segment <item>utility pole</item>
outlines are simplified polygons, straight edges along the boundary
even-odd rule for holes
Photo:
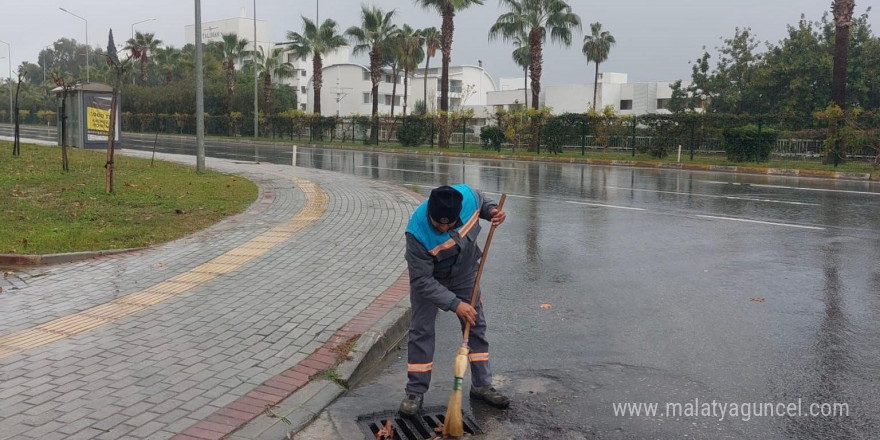
[[[258,88],[257,49],[257,36],[256,13],[256,0],[253,1],[254,7],[254,17],[253,21],[254,35],[254,51],[253,58],[254,80],[254,138],[256,142],[259,136],[258,117]],[[259,147],[255,142],[255,162],[259,162]]]
[[[197,173],[205,173],[205,156],[204,133],[204,90],[202,40],[201,11],[200,0],[195,0],[195,50],[196,102],[196,121],[197,149],[196,153],[197,159]]]

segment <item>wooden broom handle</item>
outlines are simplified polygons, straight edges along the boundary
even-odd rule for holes
[[[480,280],[489,252],[490,245],[497,225],[493,224],[490,229],[486,242],[478,269],[471,298],[470,305],[476,309],[476,301],[478,298]],[[470,323],[466,323],[463,335],[464,342],[469,339]],[[502,194],[499,202],[497,206],[498,211],[502,211],[506,198],[506,194]]]

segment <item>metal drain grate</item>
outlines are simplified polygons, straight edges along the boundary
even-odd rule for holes
[[[444,406],[425,408],[418,418],[403,418],[395,411],[388,411],[358,416],[357,424],[365,435],[367,440],[377,440],[377,434],[385,426],[387,421],[391,420],[394,432],[393,439],[385,436],[384,440],[426,440],[439,438],[439,433],[434,430],[444,423],[446,409]],[[470,415],[464,412],[462,419],[465,433],[470,434],[482,434],[482,431]]]

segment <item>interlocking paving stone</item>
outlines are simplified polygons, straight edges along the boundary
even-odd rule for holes
[[[0,439],[30,437],[39,428],[26,424],[29,409],[58,417],[40,425],[46,437],[60,433],[65,438],[170,438],[180,433],[211,432],[213,417],[225,408],[235,411],[235,404],[246,395],[279,397],[277,389],[263,384],[303,362],[397,280],[405,269],[403,229],[417,200],[406,191],[383,183],[328,172],[266,164],[243,164],[208,158],[208,166],[222,171],[238,173],[260,183],[262,195],[271,194],[271,203],[258,203],[244,213],[191,236],[142,251],[46,268],[41,276],[18,281],[13,294],[0,296],[0,338],[39,326],[74,334],[0,358],[0,396],[26,397],[0,409],[8,413],[0,423]],[[316,198],[324,207],[323,213],[302,213],[303,225],[289,222]],[[299,179],[317,185],[322,193],[305,193]],[[141,295],[136,301],[124,301],[126,295],[152,291],[165,297]],[[190,163],[193,158],[165,157]],[[143,306],[131,313],[132,302]]]

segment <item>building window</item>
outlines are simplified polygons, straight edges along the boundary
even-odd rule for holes
[[[305,77],[306,76],[306,72],[304,69],[300,71],[300,75],[301,77]]]
[[[657,99],[657,109],[667,109],[670,99],[666,98],[664,99]]]
[[[366,81],[371,81],[370,71],[363,71],[363,80]]]
[[[393,81],[393,76],[389,74],[386,74],[385,77],[385,82],[390,83],[394,82]]]
[[[621,100],[620,103],[620,110],[632,110],[632,104],[633,106],[632,100]]]
[[[293,63],[296,59],[294,55],[295,54],[289,53],[287,55],[287,62],[289,63]]]
[[[390,106],[392,105],[392,95],[383,95],[384,97],[384,104]],[[400,104],[401,96],[394,96],[394,101],[393,101],[395,106],[399,106]]]
[[[301,110],[305,111],[306,109],[306,104],[302,103],[304,104],[300,104],[300,110]]]
[[[307,87],[305,86],[301,86],[301,93],[307,93]]]
[[[370,104],[371,102],[371,93],[367,92],[368,93],[363,93],[363,103],[366,104]]]

